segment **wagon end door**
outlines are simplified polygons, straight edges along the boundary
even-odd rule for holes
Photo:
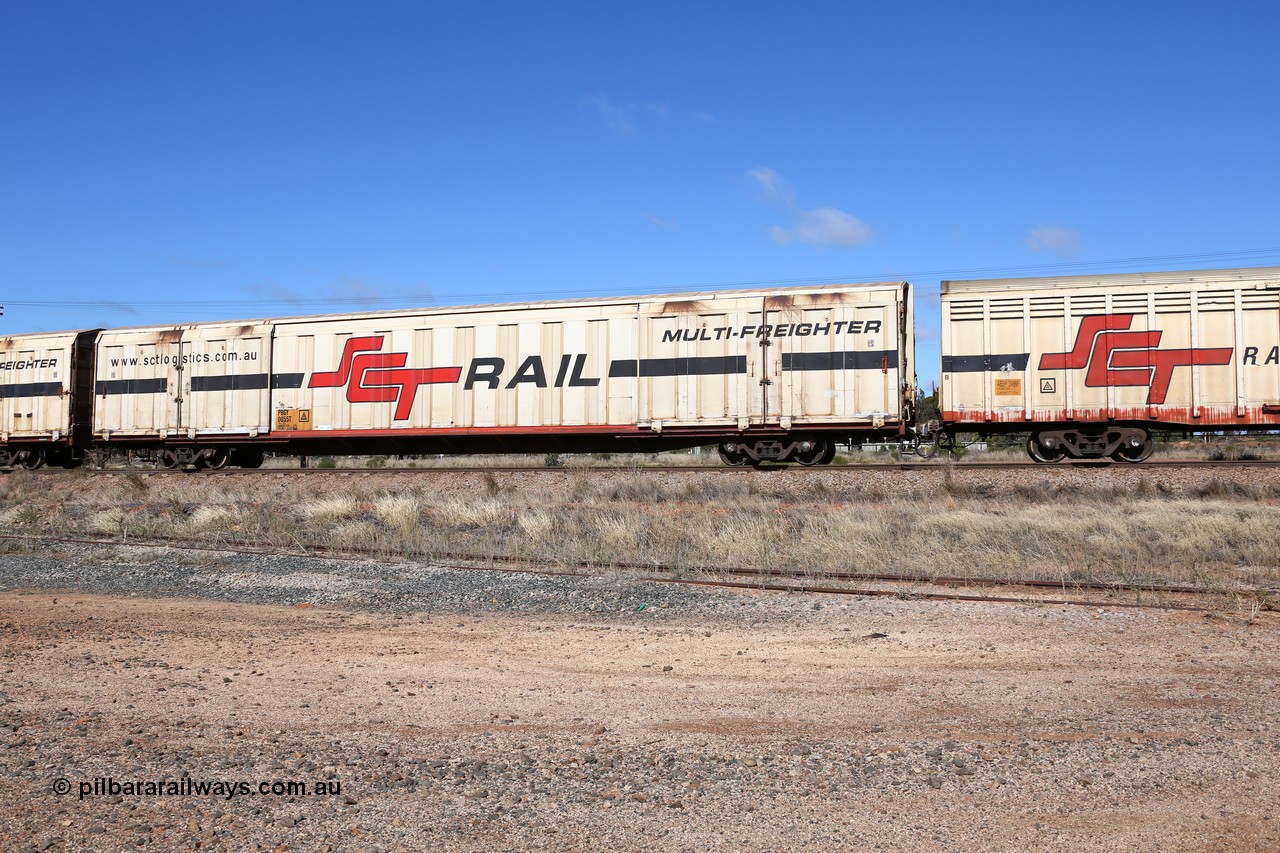
[[[758,304],[758,310],[746,312],[746,321],[741,330],[742,343],[745,351],[746,369],[744,379],[746,386],[743,396],[748,402],[748,417],[751,426],[785,426],[782,419],[790,420],[789,408],[784,413],[784,384],[782,378],[782,348],[774,331],[781,313],[778,307],[770,305],[769,297],[764,297]]]
[[[191,342],[184,337],[172,345],[172,367],[171,374],[173,378],[172,395],[169,399],[166,414],[165,430],[171,435],[181,433],[192,420],[190,411],[191,401],[191,383],[190,374]]]

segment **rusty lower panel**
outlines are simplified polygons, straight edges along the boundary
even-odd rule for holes
[[[993,424],[1012,426],[1021,425],[1026,429],[1052,424],[1077,423],[1105,423],[1124,422],[1211,429],[1259,429],[1280,428],[1280,406],[1267,404],[1247,407],[1237,410],[1235,406],[1199,406],[1198,415],[1189,407],[1147,406],[1106,409],[1078,409],[1048,408],[1032,410],[1030,419],[1024,409],[993,411],[989,413],[948,410],[942,411],[942,418],[949,427],[987,427]]]

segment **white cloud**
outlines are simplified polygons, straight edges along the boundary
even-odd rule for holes
[[[662,229],[670,229],[674,223],[649,213],[646,212],[642,214],[654,225]]]
[[[1083,252],[1084,248],[1080,232],[1075,228],[1067,226],[1039,224],[1027,232],[1026,243],[1030,250],[1037,253],[1047,252],[1060,259],[1070,259],[1078,256]]]
[[[795,212],[800,219],[790,230],[774,225],[769,232],[773,240],[782,245],[795,241],[817,246],[835,245],[842,246],[856,246],[868,244],[873,236],[872,228],[858,218],[838,209],[825,207],[809,211],[799,210]]]
[[[803,208],[797,203],[793,188],[773,169],[761,166],[749,170],[748,175],[755,180],[770,201],[784,211],[793,222],[789,227],[775,225],[768,229],[771,239],[780,246],[795,242],[804,243],[815,247],[840,246],[848,247],[866,245],[874,238],[874,230],[859,218],[845,211],[833,207]]]
[[[656,102],[630,102],[623,104],[614,103],[607,95],[598,94],[580,98],[578,107],[594,111],[615,135],[626,137],[636,135],[636,117],[641,116],[655,116],[666,119],[668,113],[667,105]]]
[[[620,136],[630,136],[635,134],[635,126],[624,109],[613,104],[606,95],[585,96],[579,101],[580,107],[593,109],[605,123],[612,132]]]
[[[759,184],[771,201],[790,207],[794,205],[793,192],[784,179],[773,170],[767,167],[757,167],[749,170],[748,174]]]

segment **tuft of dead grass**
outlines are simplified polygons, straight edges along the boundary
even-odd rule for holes
[[[350,518],[357,513],[357,501],[350,495],[331,495],[304,503],[298,509],[306,520],[314,524],[324,524]]]
[[[438,524],[444,527],[467,528],[480,528],[494,526],[510,519],[514,514],[512,509],[496,498],[487,498],[478,500],[449,499],[443,505],[433,508],[432,514]]]
[[[422,530],[422,511],[417,497],[411,494],[403,495],[386,494],[374,502],[374,514],[384,525],[403,539],[411,539]]]

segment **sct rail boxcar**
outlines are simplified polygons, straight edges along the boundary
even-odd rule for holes
[[[270,366],[272,325],[270,321],[131,328],[103,331],[97,339],[97,362],[92,428],[96,444],[149,450],[163,468],[194,463],[220,469],[230,461],[248,468],[262,463],[262,451],[254,442],[269,435],[271,420]]]
[[[47,463],[74,466],[90,440],[88,429],[92,399],[91,395],[95,330],[9,336],[0,341],[0,465],[17,465],[34,470]]]
[[[263,448],[298,453],[542,452],[547,451],[660,450],[716,443],[730,465],[773,460],[815,464],[829,462],[840,439],[907,435],[914,393],[909,285],[903,282],[387,312],[107,331],[98,339],[92,434],[99,443],[151,451],[163,467],[260,463]]]
[[[1133,463],[1147,458],[1153,449],[1152,429],[1221,430],[1280,428],[1280,267],[1165,273],[942,282],[941,410],[945,429],[988,433],[1029,432],[1028,452],[1035,461],[1109,457]]]

